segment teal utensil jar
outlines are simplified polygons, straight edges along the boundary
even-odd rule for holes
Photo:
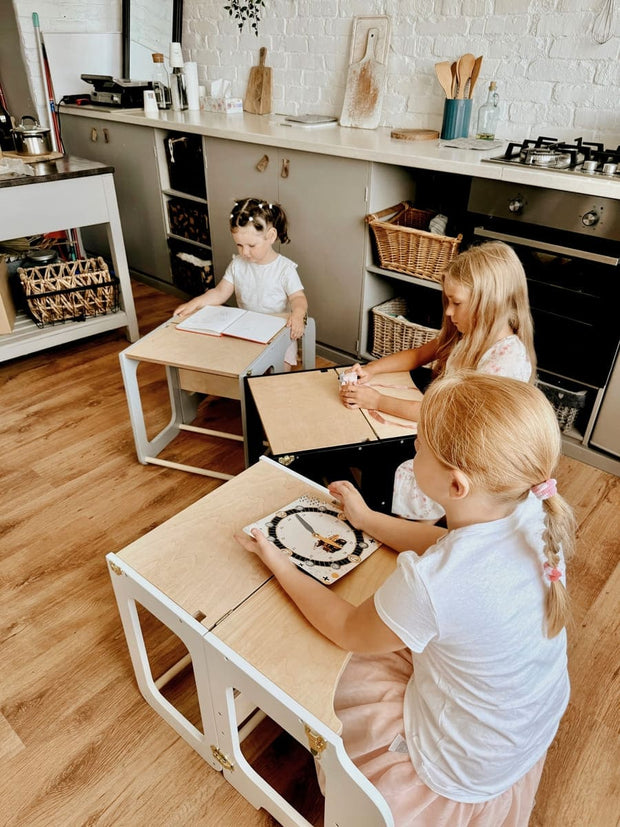
[[[469,137],[469,129],[472,107],[472,99],[466,98],[464,99],[446,99],[444,106],[443,118],[440,138],[446,140],[465,137]]]

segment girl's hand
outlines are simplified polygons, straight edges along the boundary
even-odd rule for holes
[[[353,384],[344,384],[340,389],[340,395],[344,405],[349,408],[363,408],[373,410],[379,409],[381,397],[380,393],[367,385]]]
[[[359,491],[349,481],[336,481],[328,484],[328,489],[331,495],[340,503],[346,518],[355,528],[363,530],[364,525],[366,525],[368,516],[371,514],[371,510],[367,505]]]
[[[351,367],[348,372],[355,373],[358,378],[358,383],[367,383],[370,379],[373,373],[370,365],[362,366],[358,363],[357,363]]]
[[[272,544],[258,528],[252,529],[252,537],[244,532],[239,532],[234,534],[234,538],[244,549],[257,555],[262,562],[272,571],[276,561],[281,561],[283,557],[282,553],[273,543]]]
[[[178,306],[174,311],[173,315],[182,318],[184,318],[192,314],[203,307],[207,305],[206,294],[201,295],[196,297],[185,303]]]
[[[303,336],[305,328],[305,314],[291,313],[287,321],[287,325],[290,329],[290,336],[292,340],[298,340]]]

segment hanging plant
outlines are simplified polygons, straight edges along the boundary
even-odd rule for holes
[[[230,0],[229,4],[224,6],[230,17],[236,21],[239,31],[242,32],[246,22],[250,25],[255,35],[258,36],[258,25],[260,21],[260,16],[264,7],[264,0]]]

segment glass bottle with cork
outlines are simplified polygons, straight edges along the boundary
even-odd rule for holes
[[[169,77],[164,64],[164,55],[161,53],[152,53],[153,66],[153,88],[158,109],[163,110],[169,109],[171,105],[171,94]]]
[[[485,103],[481,105],[478,112],[477,131],[476,135],[477,139],[490,141],[494,140],[499,116],[499,96],[496,90],[496,82],[492,80],[489,84],[487,99]]]

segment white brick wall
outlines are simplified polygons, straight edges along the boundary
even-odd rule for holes
[[[578,135],[614,146],[620,144],[620,27],[616,16],[612,40],[600,46],[591,37],[592,23],[604,0],[431,0],[266,0],[258,39],[249,30],[240,35],[234,22],[223,9],[227,0],[184,0],[183,52],[186,59],[198,62],[200,82],[222,78],[231,80],[233,95],[243,97],[250,67],[257,62],[259,46],[266,46],[274,77],[274,111],[287,114],[307,112],[338,114],[343,100],[353,16],[389,15],[393,25],[382,125],[398,127],[440,128],[443,94],[434,75],[434,62],[454,59],[464,52],[485,55],[474,99],[474,113],[485,97],[489,79],[496,79],[502,103],[499,137],[519,139],[543,134],[570,140]],[[33,78],[39,75],[31,30],[31,11],[38,11],[45,31],[112,31],[120,19],[120,0],[13,0],[22,29],[28,62]]]

